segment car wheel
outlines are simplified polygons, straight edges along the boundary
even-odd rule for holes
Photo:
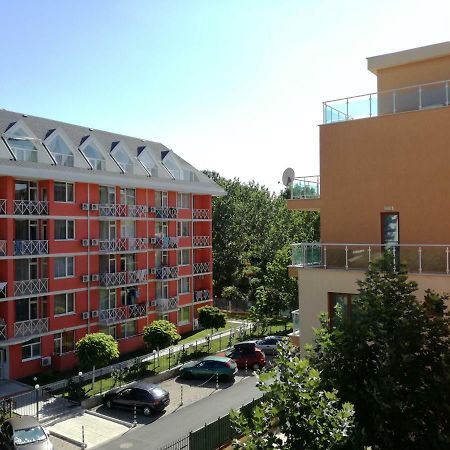
[[[252,366],[253,371],[254,370],[256,370],[260,369],[260,365],[258,363],[254,363]]]
[[[150,416],[152,413],[152,409],[149,407],[147,406],[143,408],[143,412],[144,416]]]
[[[106,404],[107,408],[111,409],[113,408],[113,404],[111,400],[107,400]]]

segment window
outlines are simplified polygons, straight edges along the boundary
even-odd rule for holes
[[[55,182],[54,185],[54,198],[55,202],[74,202],[74,184],[72,183],[60,182]]]
[[[73,167],[74,165],[74,156],[72,152],[69,147],[60,135],[56,135],[51,141],[47,143],[47,148],[49,149],[58,165]]]
[[[69,331],[65,332],[61,332],[54,335],[54,353],[59,355],[62,354],[74,351],[75,349],[75,340],[74,331]]]
[[[189,323],[190,321],[190,307],[188,306],[184,307],[179,308],[178,313],[178,323]]]
[[[190,278],[188,277],[183,277],[178,280],[178,292],[179,294],[188,293],[190,292]]]
[[[100,308],[101,310],[105,310],[112,309],[116,307],[116,289],[101,289],[100,292]]]
[[[121,296],[121,303],[123,306],[136,304],[136,300],[139,296],[139,290],[137,287],[133,286],[131,287],[122,287],[120,292]]]
[[[135,205],[135,197],[136,197],[135,193],[135,189],[127,188],[121,188],[120,191],[120,203],[122,204],[131,205]]]
[[[115,187],[113,186],[99,186],[99,190],[100,202],[102,204],[115,204],[116,202]]]
[[[111,153],[113,157],[120,167],[124,173],[128,173],[132,174],[133,172],[133,163],[123,148],[119,148],[118,150],[114,151]]]
[[[115,339],[117,339],[117,329],[115,325],[111,326],[103,327],[100,327],[99,331],[103,333],[111,336]]]
[[[5,138],[16,159],[20,161],[26,161],[37,162],[38,151],[36,145],[32,142],[37,140],[31,137],[27,136],[27,133],[23,129],[19,128],[10,135]]]
[[[190,250],[188,249],[182,249],[178,251],[178,265],[189,265],[190,257],[189,259],[190,254]]]
[[[186,221],[182,221],[184,222],[178,222],[177,225],[177,235],[180,237],[185,237],[190,235],[190,223]]]
[[[34,338],[22,344],[22,361],[38,358],[40,357],[41,349],[41,343],[40,338]]]
[[[31,181],[27,181],[15,180],[15,200],[38,201],[38,186],[36,182]]]
[[[38,298],[26,298],[24,299],[19,299],[15,301],[15,310],[16,316],[15,318],[16,322],[20,322],[24,321],[33,320],[38,318]]]
[[[161,282],[157,281],[156,284],[156,299],[164,299],[169,298],[168,289],[168,282],[164,281],[165,282]]]
[[[354,312],[352,306],[353,301],[357,294],[335,293],[329,293],[328,305],[329,313],[329,322],[331,327],[333,326],[333,322],[335,322],[338,318],[342,318],[342,320],[349,320]]]
[[[168,205],[168,195],[167,191],[156,191],[155,194],[155,206],[158,207],[167,207]]]
[[[75,236],[74,235],[75,224],[74,220],[55,220],[55,240],[73,240]]]
[[[82,152],[89,162],[91,166],[94,170],[105,170],[106,166],[105,159],[102,154],[96,146],[92,144],[87,144],[82,151]]]
[[[54,315],[57,316],[61,315],[72,314],[75,312],[74,305],[74,293],[66,293],[62,294],[56,294],[54,297]]]
[[[125,338],[135,336],[137,335],[137,322],[135,321],[130,321],[122,324],[122,336]]]
[[[182,208],[189,209],[191,206],[191,198],[190,194],[186,193],[178,193],[177,196],[177,206],[178,208]]]
[[[54,260],[54,278],[59,278],[74,277],[74,257],[55,257]]]
[[[135,236],[135,221],[121,221],[120,225],[121,229],[121,238],[134,238]]]

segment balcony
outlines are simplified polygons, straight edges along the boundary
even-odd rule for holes
[[[178,212],[177,208],[171,207],[153,207],[152,210],[156,214],[156,218],[163,219],[176,219],[178,215]]]
[[[148,245],[148,238],[128,238],[128,249],[131,250],[143,250],[147,249]]]
[[[7,241],[5,240],[0,240],[0,256],[6,256],[7,252]]]
[[[122,322],[128,319],[132,319],[142,317],[146,317],[147,313],[146,303],[142,303],[140,304],[130,305],[121,307],[103,310],[99,310],[99,322],[104,325],[110,325]]]
[[[109,240],[99,240],[99,251],[108,253],[113,252],[117,252],[126,251],[127,249],[127,239],[111,239]]]
[[[133,284],[146,283],[147,281],[148,270],[146,269],[138,269],[140,270],[128,271],[127,274],[127,284]]]
[[[41,278],[43,279],[20,280],[14,282],[14,296],[20,296],[38,294],[48,292],[48,278]]]
[[[178,267],[176,266],[168,267],[170,266],[162,266],[160,267],[156,267],[155,271],[155,275],[156,279],[174,279],[178,278]]]
[[[100,286],[105,287],[112,287],[116,286],[125,285],[127,284],[127,272],[117,272],[115,273],[101,273],[99,278],[99,282]]]
[[[118,217],[126,217],[127,215],[127,205],[119,204],[99,204],[98,206],[99,216]]]
[[[210,273],[211,271],[210,263],[208,262],[204,262],[200,263],[194,263],[193,266],[193,274],[196,275],[201,274]]]
[[[48,215],[48,201],[40,201],[18,200],[14,200],[14,214],[19,215]]]
[[[399,261],[405,264],[410,273],[450,274],[450,245],[403,244],[397,246],[373,244],[338,244],[316,243],[292,244],[292,264],[296,267],[350,270],[367,270],[370,263],[378,259],[387,251],[392,252],[394,259],[394,263]]]
[[[0,282],[0,298],[6,298],[7,296],[7,282]],[[1,322],[1,318],[0,320]]]
[[[6,214],[7,212],[7,200],[3,199],[0,199],[0,214]]]
[[[210,218],[210,211],[207,209],[194,209],[192,212],[192,218],[195,220],[209,220]]]
[[[201,290],[194,291],[194,295],[193,300],[195,302],[200,302],[210,300],[210,294],[209,290],[205,289]]]
[[[24,321],[14,323],[14,337],[23,337],[37,335],[48,332],[48,318],[43,318],[39,319],[35,319]]]
[[[407,87],[385,91],[328,101],[323,103],[323,120],[324,124],[384,115],[410,111],[415,111],[439,107],[445,107],[449,105],[449,80]]]
[[[0,320],[0,341],[5,340],[7,340],[7,326],[4,319],[2,317]]]
[[[211,246],[211,240],[210,236],[194,236],[193,239],[193,247],[207,247]]]
[[[179,243],[179,238],[177,237],[168,237],[165,236],[161,237],[156,237],[155,248],[167,249],[170,249],[177,248]]]
[[[296,177],[293,182],[290,186],[290,199],[315,199],[320,198],[320,174],[315,176]]]
[[[128,216],[131,217],[138,217],[143,218],[141,217],[146,217],[148,211],[148,207],[145,205],[128,205]]]
[[[48,254],[48,240],[14,240],[14,255],[18,256],[19,255],[33,255]]]
[[[156,299],[156,311],[160,312],[164,312],[173,311],[178,309],[178,298],[176,297],[171,297],[173,298]]]

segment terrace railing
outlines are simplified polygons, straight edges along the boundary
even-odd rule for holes
[[[146,217],[148,211],[148,207],[145,205],[128,205],[128,216],[131,217]]]
[[[126,251],[127,249],[127,239],[111,239],[107,240],[99,240],[99,251],[104,252],[115,252]]]
[[[148,270],[146,269],[138,269],[140,270],[128,271],[127,274],[127,283],[130,284],[144,283],[147,282]]]
[[[142,304],[137,304],[102,310],[99,310],[99,319],[100,323],[104,324],[109,325],[122,322],[128,319],[136,318],[141,317],[145,317],[147,313],[146,303]]]
[[[99,216],[127,217],[127,205],[121,204],[99,204],[98,207],[99,212]]]
[[[1,318],[0,323],[0,340],[7,340],[7,326],[3,318],[2,320]]]
[[[173,298],[157,299],[156,300],[156,311],[161,312],[165,312],[174,310],[178,309],[178,298],[176,297],[171,297]]]
[[[194,220],[206,220],[210,219],[210,211],[207,209],[194,209],[192,212],[192,216]]]
[[[207,247],[211,246],[211,241],[210,236],[194,236],[193,239],[193,247]]]
[[[40,334],[48,332],[48,318],[43,318],[39,319],[35,319],[24,321],[14,323],[14,337],[20,337],[31,336]]]
[[[48,240],[14,240],[14,255],[31,255],[48,254]]]
[[[48,278],[41,278],[43,279],[20,280],[14,282],[14,295],[17,296],[30,295],[48,292]]]
[[[5,240],[0,240],[0,256],[5,256],[7,253],[7,241]]]
[[[194,295],[193,298],[194,302],[198,302],[205,301],[210,299],[210,294],[209,290],[205,289],[201,290],[194,291]]]
[[[153,207],[152,210],[155,214],[157,219],[158,218],[165,219],[165,218],[170,219],[176,219],[178,215],[178,211],[177,208],[171,207]]]
[[[168,237],[164,236],[162,237],[158,237],[156,238],[155,247],[158,248],[166,249],[177,248],[179,243],[179,238],[177,237]]]
[[[173,279],[178,278],[178,267],[176,266],[162,266],[160,267],[156,267],[155,271],[155,275],[156,279]]]
[[[194,263],[193,266],[193,273],[194,275],[199,274],[207,273],[211,272],[211,267],[209,262],[204,262],[200,263]]]
[[[127,284],[127,272],[117,272],[115,273],[102,273],[101,272],[99,282],[100,280],[100,286],[106,287],[110,287],[123,285]]]
[[[14,214],[19,215],[48,215],[48,201],[41,201],[19,200],[14,200]]]
[[[3,199],[0,199],[0,214],[6,214],[7,212],[7,200]]]
[[[147,249],[148,245],[148,238],[128,238],[128,249],[131,250],[143,250]]]

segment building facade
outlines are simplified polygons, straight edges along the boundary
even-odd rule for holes
[[[225,194],[220,187],[162,144],[36,117],[0,110],[0,379],[16,379],[48,370],[64,371],[76,365],[74,344],[87,333],[102,331],[116,337],[121,352],[133,351],[143,345],[142,329],[156,319],[163,318],[176,324],[180,334],[197,327],[197,309],[212,302],[212,196]]]
[[[290,273],[298,277],[299,292],[301,344],[310,343],[314,340],[313,327],[317,327],[319,313],[324,312],[332,317],[336,304],[341,304],[345,311],[351,312],[352,296],[358,293],[356,281],[363,278],[369,262],[378,257],[387,248],[396,254],[396,260],[406,263],[411,278],[418,283],[417,299],[422,299],[425,289],[430,288],[440,292],[450,292],[450,212],[448,205],[450,186],[448,171],[450,164],[450,41],[439,44],[368,58],[368,69],[377,76],[378,91],[374,93],[324,103],[324,122],[320,127],[320,176],[296,178],[292,184],[289,205],[291,209],[320,211],[321,243],[296,243],[293,247],[293,259]]]

